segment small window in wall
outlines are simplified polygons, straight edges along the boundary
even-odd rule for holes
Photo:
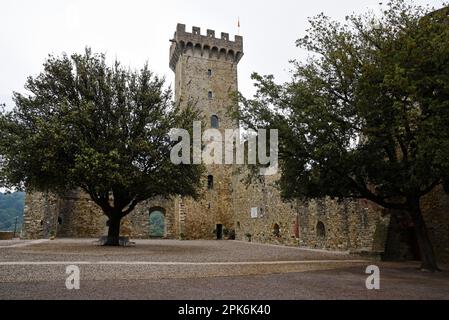
[[[279,224],[275,223],[273,227],[273,235],[276,237],[280,237],[280,228]]]
[[[212,100],[213,98],[213,94],[211,90],[210,92],[209,90],[208,95],[209,100]]]
[[[214,186],[214,177],[211,175],[209,175],[208,178],[208,190],[213,190]]]
[[[318,238],[323,239],[326,237],[326,233],[325,226],[323,222],[319,221],[317,224],[316,228],[317,236]]]
[[[58,224],[61,225],[62,225],[62,218],[60,217],[58,217]]]
[[[211,128],[218,129],[219,127],[219,120],[218,116],[214,115],[212,115],[211,118]]]
[[[212,75],[212,70],[210,69],[208,69],[208,76],[211,77]]]

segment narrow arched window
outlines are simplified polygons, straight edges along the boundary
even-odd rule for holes
[[[215,129],[218,129],[219,127],[219,120],[218,116],[214,115],[212,115],[211,118],[211,127]]]
[[[279,224],[275,223],[273,226],[273,235],[276,237],[280,237],[280,228]]]
[[[214,186],[214,177],[211,175],[209,175],[208,178],[208,190],[213,190]]]
[[[326,237],[326,233],[325,226],[323,222],[319,221],[317,224],[316,229],[317,237],[321,239],[324,239]]]
[[[209,91],[208,94],[208,99],[211,100],[213,99],[213,95],[212,91]]]

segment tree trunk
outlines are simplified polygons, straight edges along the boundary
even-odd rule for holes
[[[121,217],[117,215],[110,215],[109,221],[109,225],[107,241],[106,240],[105,246],[119,246],[120,244],[119,240],[120,236],[120,231]]]
[[[441,271],[438,267],[435,256],[433,246],[428,235],[426,226],[420,207],[420,202],[419,198],[417,199],[408,199],[409,207],[409,212],[411,216],[414,226],[415,233],[417,240],[421,257],[422,264],[421,267],[422,270],[428,270],[433,272],[437,271]]]

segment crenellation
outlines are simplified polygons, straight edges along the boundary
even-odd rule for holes
[[[195,35],[201,35],[201,29],[199,27],[195,27],[195,25],[192,29],[192,34]]]
[[[181,55],[184,54],[192,55],[200,53],[201,56],[206,55],[206,58],[222,59],[226,59],[231,62],[238,63],[243,55],[243,37],[236,35],[235,37],[235,41],[231,41],[228,33],[221,33],[221,38],[215,38],[215,30],[208,29],[205,35],[201,35],[201,29],[198,27],[193,27],[191,33],[186,32],[186,26],[178,23],[174,37],[171,41],[172,43],[170,50],[170,66],[173,71],[175,71],[175,67]],[[221,54],[217,54],[218,51]]]

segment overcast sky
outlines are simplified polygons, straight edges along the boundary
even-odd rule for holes
[[[223,1],[201,0],[175,0],[153,1],[125,0],[119,1],[103,0],[43,0],[39,1],[11,0],[0,0],[0,101],[12,106],[11,95],[13,91],[23,92],[23,86],[28,75],[37,75],[42,69],[42,64],[48,54],[82,52],[87,45],[97,52],[104,52],[111,60],[116,58],[124,64],[134,68],[139,68],[148,60],[151,69],[161,75],[165,75],[169,83],[173,83],[173,75],[168,65],[169,41],[173,36],[177,23],[185,23],[189,32],[193,25],[200,27],[203,35],[208,28],[215,30],[217,35],[226,31],[232,36],[238,33],[237,22],[239,16],[241,25],[240,33],[244,38],[244,47],[245,55],[239,66],[239,77],[240,91],[247,95],[254,93],[249,75],[255,71],[264,74],[274,74],[279,81],[288,80],[289,60],[304,57],[304,53],[295,47],[294,41],[303,35],[308,25],[307,18],[323,12],[329,16],[339,20],[354,12],[362,12],[368,9],[379,10],[379,0],[316,0],[312,1],[288,0],[269,1],[265,0],[231,0]],[[440,7],[442,2],[438,0],[414,0],[415,3]]]

